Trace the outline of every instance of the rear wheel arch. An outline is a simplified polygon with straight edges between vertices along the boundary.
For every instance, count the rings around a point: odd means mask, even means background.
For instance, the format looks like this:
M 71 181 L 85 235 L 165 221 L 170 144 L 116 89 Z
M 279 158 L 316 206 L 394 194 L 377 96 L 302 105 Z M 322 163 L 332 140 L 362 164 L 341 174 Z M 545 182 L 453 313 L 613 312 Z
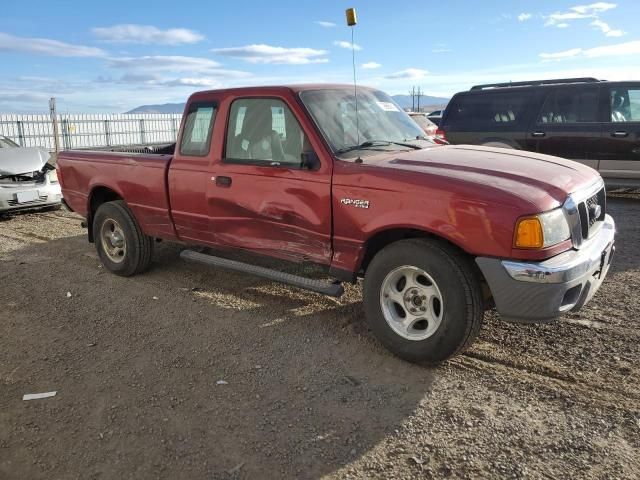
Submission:
M 95 213 L 102 204 L 113 201 L 123 200 L 122 196 L 112 189 L 105 186 L 96 186 L 91 191 L 88 202 L 87 217 L 86 219 L 88 227 L 88 238 L 90 242 L 94 242 L 93 228 L 92 226 Z

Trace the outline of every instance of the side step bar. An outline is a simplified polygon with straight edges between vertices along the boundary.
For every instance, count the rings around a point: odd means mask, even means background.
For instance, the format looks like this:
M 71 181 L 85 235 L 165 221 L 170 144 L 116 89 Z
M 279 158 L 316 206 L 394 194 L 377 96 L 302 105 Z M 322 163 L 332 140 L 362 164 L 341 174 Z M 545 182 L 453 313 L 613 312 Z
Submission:
M 341 284 L 312 279 L 291 274 L 259 266 L 244 263 L 228 259 L 205 254 L 190 250 L 183 250 L 180 254 L 181 258 L 188 261 L 218 267 L 250 274 L 307 290 L 334 297 L 339 297 L 344 293 L 344 289 Z

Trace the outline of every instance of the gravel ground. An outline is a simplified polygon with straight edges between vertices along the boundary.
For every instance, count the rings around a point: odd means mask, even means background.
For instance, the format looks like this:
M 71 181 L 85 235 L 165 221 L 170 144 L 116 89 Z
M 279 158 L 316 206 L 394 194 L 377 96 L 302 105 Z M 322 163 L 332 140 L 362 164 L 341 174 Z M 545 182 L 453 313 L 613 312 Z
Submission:
M 348 285 L 345 296 L 336 300 L 246 276 L 184 263 L 178 259 L 179 245 L 159 244 L 151 271 L 128 280 L 104 272 L 75 215 L 63 212 L 16 215 L 0 222 L 0 479 L 130 479 L 153 478 L 261 479 L 266 478 L 607 478 L 636 479 L 640 477 L 640 388 L 639 379 L 640 196 L 611 196 L 608 207 L 618 224 L 617 256 L 606 282 L 587 309 L 547 325 L 515 325 L 502 322 L 490 312 L 478 342 L 466 353 L 434 369 L 415 366 L 394 358 L 371 337 L 363 320 L 360 287 Z M 56 397 L 23 402 L 22 394 L 56 391 Z

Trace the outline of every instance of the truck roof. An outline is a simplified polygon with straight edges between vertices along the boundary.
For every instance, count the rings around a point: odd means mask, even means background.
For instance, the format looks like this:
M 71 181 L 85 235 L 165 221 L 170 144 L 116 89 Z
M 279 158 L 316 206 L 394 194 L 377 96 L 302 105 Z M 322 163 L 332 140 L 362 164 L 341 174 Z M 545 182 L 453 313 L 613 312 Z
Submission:
M 336 89 L 353 90 L 353 84 L 330 84 L 318 83 L 316 84 L 300 84 L 282 85 L 260 86 L 235 87 L 233 88 L 208 90 L 196 92 L 190 96 L 192 97 L 211 94 L 240 95 L 253 95 L 263 93 L 267 94 L 279 91 L 283 91 L 287 90 L 291 92 L 298 93 L 304 91 L 328 89 Z M 363 86 L 358 86 L 358 89 L 365 90 L 371 90 L 371 87 Z

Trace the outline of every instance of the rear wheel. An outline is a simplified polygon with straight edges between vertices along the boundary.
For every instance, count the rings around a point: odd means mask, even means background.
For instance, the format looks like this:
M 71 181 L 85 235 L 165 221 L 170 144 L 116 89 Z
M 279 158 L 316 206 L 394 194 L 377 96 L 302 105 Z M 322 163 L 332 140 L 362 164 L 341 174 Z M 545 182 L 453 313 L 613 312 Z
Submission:
M 480 281 L 469 259 L 443 243 L 422 239 L 410 239 L 396 242 L 386 247 L 375 256 L 367 270 L 364 283 L 364 299 L 366 316 L 374 335 L 393 353 L 406 360 L 421 363 L 434 363 L 442 361 L 463 350 L 471 344 L 479 332 L 484 314 Z
M 96 212 L 93 222 L 93 236 L 95 241 L 97 252 L 103 264 L 112 272 L 122 276 L 130 276 L 144 271 L 148 268 L 151 261 L 153 245 L 153 239 L 143 233 L 134 216 L 123 201 L 115 201 L 102 204 Z

